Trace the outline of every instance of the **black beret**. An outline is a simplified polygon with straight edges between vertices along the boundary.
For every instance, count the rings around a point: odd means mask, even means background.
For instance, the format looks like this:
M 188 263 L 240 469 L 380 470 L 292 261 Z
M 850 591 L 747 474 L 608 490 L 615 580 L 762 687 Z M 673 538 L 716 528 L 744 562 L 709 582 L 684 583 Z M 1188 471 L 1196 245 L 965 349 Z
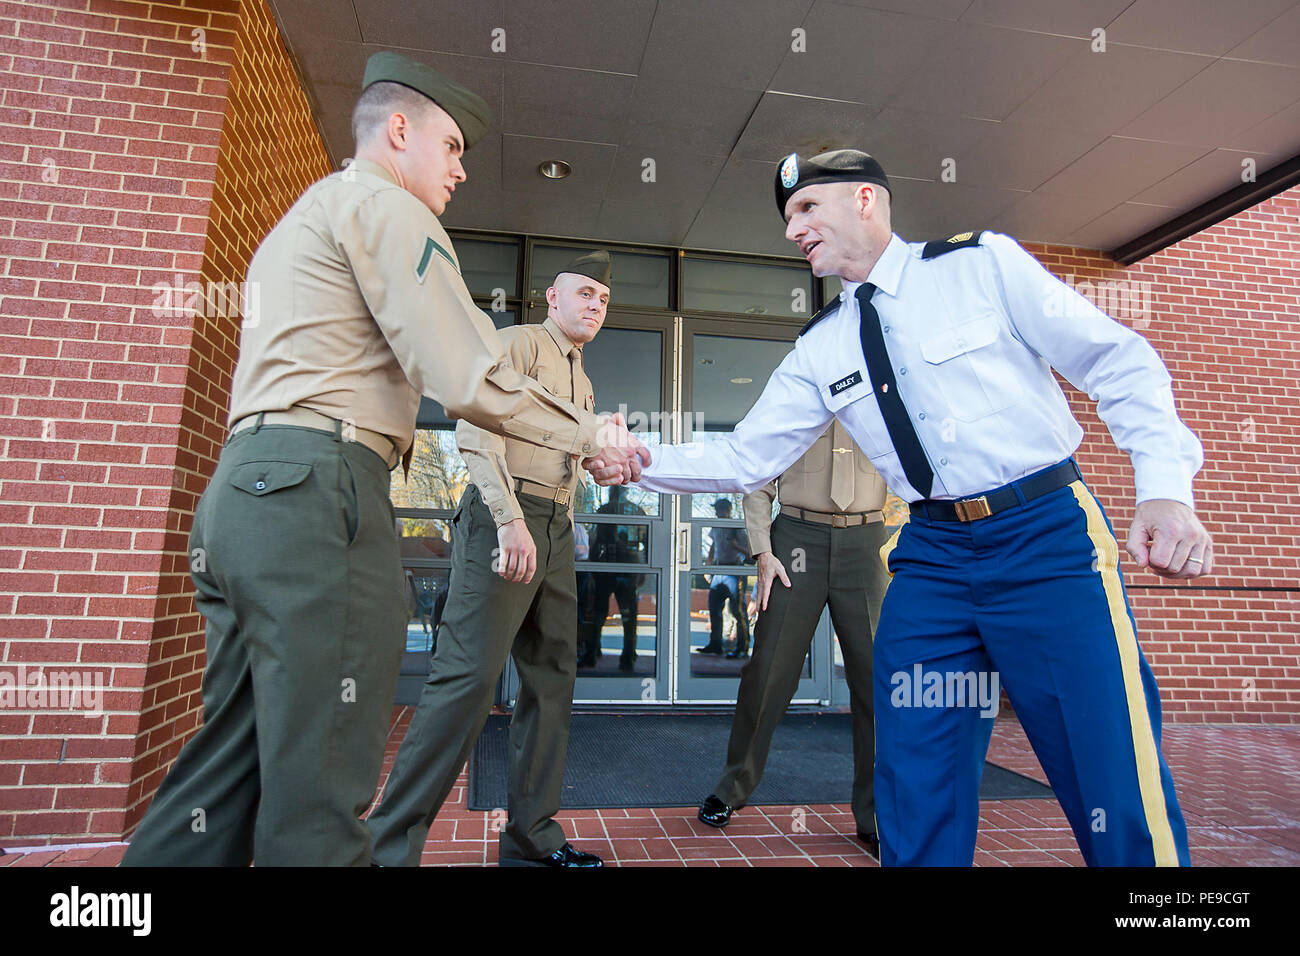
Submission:
M 582 275 L 600 282 L 607 287 L 611 287 L 612 270 L 611 257 L 609 252 L 605 250 L 597 250 L 579 255 L 556 273 L 572 273 Z
M 458 126 L 464 139 L 464 146 L 467 150 L 485 134 L 492 120 L 491 110 L 482 98 L 427 66 L 398 53 L 382 51 L 374 54 L 368 59 L 363 80 L 363 90 L 376 82 L 394 82 L 415 90 L 432 100 L 452 117 Z
M 775 180 L 775 193 L 778 210 L 784 218 L 786 205 L 791 196 L 806 186 L 834 182 L 874 183 L 890 190 L 888 179 L 879 162 L 865 152 L 851 149 L 841 149 L 824 152 L 806 159 L 793 152 L 783 159 L 778 168 Z

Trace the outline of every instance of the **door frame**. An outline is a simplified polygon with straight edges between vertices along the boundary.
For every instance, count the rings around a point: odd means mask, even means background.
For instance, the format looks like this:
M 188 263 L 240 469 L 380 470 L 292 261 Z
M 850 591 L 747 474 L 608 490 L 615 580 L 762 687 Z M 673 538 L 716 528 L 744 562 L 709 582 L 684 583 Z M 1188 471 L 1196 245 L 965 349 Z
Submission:
M 713 573 L 713 567 L 696 564 L 696 556 L 701 554 L 703 527 L 743 526 L 743 515 L 728 520 L 713 518 L 693 518 L 689 511 L 689 495 L 674 496 L 674 540 L 678 542 L 675 590 L 678 608 L 673 637 L 673 702 L 681 704 L 735 704 L 738 685 L 738 677 L 696 677 L 691 675 L 689 595 L 694 574 Z M 681 412 L 693 394 L 695 364 L 693 339 L 697 334 L 773 341 L 788 341 L 792 346 L 806 320 L 773 318 L 755 319 L 739 322 L 733 319 L 689 315 L 678 317 L 676 361 L 680 376 L 678 408 Z M 832 696 L 831 633 L 828 613 L 823 610 L 810 646 L 811 676 L 800 679 L 792 704 L 829 704 Z M 718 567 L 717 573 L 756 574 L 754 565 Z M 677 441 L 689 440 L 689 435 L 682 435 Z

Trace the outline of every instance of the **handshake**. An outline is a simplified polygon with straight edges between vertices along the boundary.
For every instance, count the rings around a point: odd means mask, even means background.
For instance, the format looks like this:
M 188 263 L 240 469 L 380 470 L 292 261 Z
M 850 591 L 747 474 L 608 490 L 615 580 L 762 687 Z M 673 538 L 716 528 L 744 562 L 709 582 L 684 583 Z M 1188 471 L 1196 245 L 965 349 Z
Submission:
M 642 467 L 650 465 L 651 457 L 647 448 L 628 431 L 624 417 L 621 413 L 598 415 L 600 423 L 597 433 L 597 439 L 600 449 L 596 454 L 582 461 L 582 465 L 599 485 L 605 486 L 635 482 L 640 479 Z

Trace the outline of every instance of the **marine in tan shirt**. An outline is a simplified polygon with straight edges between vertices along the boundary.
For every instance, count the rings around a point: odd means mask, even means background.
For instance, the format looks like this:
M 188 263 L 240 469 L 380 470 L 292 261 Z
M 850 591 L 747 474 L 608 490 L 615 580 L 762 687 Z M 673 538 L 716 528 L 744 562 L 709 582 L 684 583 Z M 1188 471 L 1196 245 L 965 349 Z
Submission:
M 498 839 L 500 863 L 573 867 L 600 866 L 599 857 L 572 848 L 553 816 L 559 811 L 571 705 L 577 668 L 577 605 L 571 501 L 578 476 L 573 459 L 562 451 L 538 447 L 511 437 L 502 438 L 462 421 L 455 433 L 471 477 L 453 521 L 453 566 L 429 675 L 390 774 L 382 802 L 368 817 L 375 860 L 382 865 L 418 865 L 430 826 L 464 766 L 490 712 L 498 680 L 508 655 L 515 659 L 521 685 L 511 723 L 508 820 Z M 603 250 L 575 257 L 547 289 L 548 317 L 541 325 L 519 326 L 502 331 L 512 364 L 554 394 L 588 410 L 595 404 L 590 381 L 582 368 L 582 350 L 602 326 L 610 294 L 611 259 Z
M 457 424 L 456 439 L 472 480 L 498 527 L 524 516 L 516 492 L 516 484 L 521 481 L 534 485 L 533 494 L 551 493 L 562 505 L 571 502 L 580 476 L 576 460 L 569 454 L 508 437 L 503 438 L 463 420 Z M 549 393 L 585 410 L 595 409 L 593 387 L 582 366 L 582 344 L 570 340 L 550 316 L 540 325 L 522 325 L 501 330 L 511 365 L 537 380 Z
M 183 749 L 132 839 L 124 865 L 368 865 L 369 839 L 360 819 L 376 788 L 409 616 L 389 490 L 389 471 L 411 442 L 420 394 L 438 399 L 449 413 L 580 459 L 596 457 L 623 480 L 640 473 L 636 445 L 510 367 L 501 339 L 465 290 L 452 246 L 437 219 L 466 175 L 460 156 L 486 131 L 490 114 L 483 100 L 423 65 L 393 52 L 371 56 L 352 120 L 358 160 L 309 188 L 259 246 L 246 277 L 258 312 L 246 315 L 230 409 L 231 436 L 196 510 L 189 545 L 197 604 L 207 623 L 203 726 Z M 195 808 L 203 808 L 205 827 L 193 827 Z
M 421 394 L 441 402 L 449 414 L 561 452 L 588 457 L 598 448 L 596 415 L 573 408 L 510 366 L 494 325 L 474 303 L 462 279 L 452 243 L 433 212 L 374 162 L 358 158 L 346 169 L 312 185 L 259 247 L 247 275 L 260 291 L 260 314 L 246 318 L 232 389 L 230 424 L 257 413 L 302 407 L 388 437 L 401 452 L 411 444 Z
M 874 726 L 872 708 L 872 635 L 888 578 L 878 554 L 887 537 L 881 511 L 888 493 L 882 478 L 836 419 L 807 452 L 775 481 L 744 497 L 742 505 L 749 539 L 759 567 L 756 593 L 759 609 L 753 655 L 742 670 L 725 769 L 715 788 L 698 811 L 701 821 L 718 828 L 727 825 L 734 810 L 744 805 L 762 777 L 773 734 L 796 691 L 811 641 L 822 613 L 828 605 L 842 653 L 852 712 L 855 769 L 852 805 L 859 835 L 871 853 L 878 856 L 873 791 Z M 780 514 L 772 520 L 773 500 L 779 501 Z

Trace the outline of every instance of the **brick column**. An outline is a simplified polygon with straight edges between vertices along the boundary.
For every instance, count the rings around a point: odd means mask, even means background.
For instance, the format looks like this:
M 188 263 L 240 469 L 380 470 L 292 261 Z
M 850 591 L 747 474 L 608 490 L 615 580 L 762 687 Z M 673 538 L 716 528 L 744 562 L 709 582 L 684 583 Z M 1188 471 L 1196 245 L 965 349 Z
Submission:
M 264 1 L 210 0 L 172 5 L 86 0 L 59 4 L 0 4 L 0 65 L 7 76 L 0 108 L 0 234 L 5 244 L 0 276 L 0 674 L 103 676 L 102 713 L 54 709 L 24 713 L 0 706 L 0 846 L 119 838 L 134 826 L 182 742 L 199 724 L 203 637 L 188 578 L 187 535 L 195 504 L 219 453 L 238 333 L 238 315 L 192 293 L 210 281 L 241 281 L 250 251 L 306 184 L 329 168 L 289 58 Z M 280 147 L 265 113 L 295 130 Z M 259 144 L 263 154 L 252 170 L 240 159 Z M 249 182 L 270 167 L 271 179 Z

